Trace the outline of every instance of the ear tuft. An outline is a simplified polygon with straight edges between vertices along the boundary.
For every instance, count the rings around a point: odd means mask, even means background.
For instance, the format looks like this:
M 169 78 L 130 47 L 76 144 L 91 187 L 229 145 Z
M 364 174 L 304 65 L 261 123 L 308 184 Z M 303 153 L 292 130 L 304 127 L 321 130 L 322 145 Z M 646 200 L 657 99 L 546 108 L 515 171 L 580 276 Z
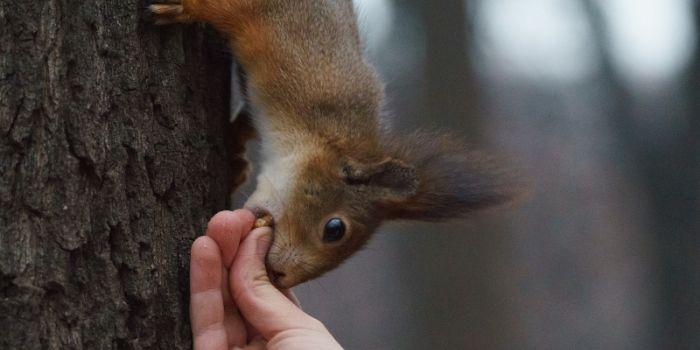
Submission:
M 379 204 L 388 219 L 411 219 L 432 221 L 457 218 L 476 210 L 499 205 L 512 201 L 519 191 L 516 178 L 513 171 L 504 169 L 494 158 L 470 150 L 456 138 L 450 135 L 421 132 L 402 138 L 386 138 L 386 147 L 394 159 L 400 159 L 413 164 L 418 187 L 412 196 L 397 200 L 389 198 Z

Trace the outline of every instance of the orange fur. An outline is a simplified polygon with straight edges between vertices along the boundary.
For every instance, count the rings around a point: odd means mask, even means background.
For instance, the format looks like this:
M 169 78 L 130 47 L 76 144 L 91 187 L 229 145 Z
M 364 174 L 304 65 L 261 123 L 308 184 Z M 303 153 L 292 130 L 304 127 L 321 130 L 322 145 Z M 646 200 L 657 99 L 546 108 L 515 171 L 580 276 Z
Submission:
M 261 219 L 271 214 L 274 219 L 275 237 L 267 257 L 268 273 L 275 284 L 287 288 L 315 277 L 335 267 L 363 246 L 384 220 L 395 219 L 439 220 L 453 218 L 474 210 L 508 201 L 515 193 L 511 178 L 484 157 L 470 151 L 454 138 L 436 134 L 417 134 L 407 138 L 381 132 L 379 121 L 383 97 L 382 86 L 373 68 L 364 61 L 352 0 L 185 0 L 178 4 L 166 3 L 151 6 L 159 23 L 188 22 L 195 21 L 209 23 L 228 36 L 236 58 L 247 74 L 250 99 L 256 114 L 253 119 L 263 145 L 263 157 L 257 188 L 246 204 Z M 327 223 L 341 221 L 344 228 L 341 236 L 327 236 Z

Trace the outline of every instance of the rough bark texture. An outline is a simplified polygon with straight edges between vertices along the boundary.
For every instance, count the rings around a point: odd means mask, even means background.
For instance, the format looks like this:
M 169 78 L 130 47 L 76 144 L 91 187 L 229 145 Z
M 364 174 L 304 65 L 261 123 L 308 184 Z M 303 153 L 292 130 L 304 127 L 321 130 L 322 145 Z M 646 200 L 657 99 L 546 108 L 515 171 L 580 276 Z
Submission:
M 154 27 L 144 16 L 145 1 L 129 0 L 93 1 L 71 0 L 0 0 L 0 334 L 0 349 L 134 349 L 157 348 L 180 349 L 191 347 L 187 305 L 189 247 L 194 237 L 202 233 L 208 217 L 226 206 L 233 172 L 226 152 L 229 82 L 229 60 L 219 36 L 201 26 L 177 27 Z

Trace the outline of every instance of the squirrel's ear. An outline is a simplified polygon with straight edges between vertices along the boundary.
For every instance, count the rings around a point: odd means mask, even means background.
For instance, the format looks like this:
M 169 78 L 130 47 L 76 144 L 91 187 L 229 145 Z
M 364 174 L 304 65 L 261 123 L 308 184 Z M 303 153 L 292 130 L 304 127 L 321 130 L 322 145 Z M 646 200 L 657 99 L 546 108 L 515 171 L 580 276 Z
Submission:
M 434 221 L 461 217 L 472 211 L 509 202 L 519 193 L 519 182 L 513 171 L 502 168 L 500 163 L 485 155 L 471 151 L 456 138 L 448 135 L 425 133 L 416 133 L 405 138 L 387 139 L 387 148 L 395 159 L 404 159 L 414 165 L 410 169 L 410 195 L 399 198 L 386 197 L 378 200 L 379 208 L 387 219 L 406 219 Z M 403 164 L 399 160 L 393 163 Z M 391 178 L 401 178 L 399 175 Z
M 363 164 L 350 160 L 346 161 L 342 170 L 344 180 L 351 185 L 364 185 L 370 187 L 372 195 L 379 200 L 400 201 L 405 200 L 415 195 L 419 187 L 419 181 L 418 174 L 415 168 L 396 159 L 388 158 L 379 162 L 368 164 Z

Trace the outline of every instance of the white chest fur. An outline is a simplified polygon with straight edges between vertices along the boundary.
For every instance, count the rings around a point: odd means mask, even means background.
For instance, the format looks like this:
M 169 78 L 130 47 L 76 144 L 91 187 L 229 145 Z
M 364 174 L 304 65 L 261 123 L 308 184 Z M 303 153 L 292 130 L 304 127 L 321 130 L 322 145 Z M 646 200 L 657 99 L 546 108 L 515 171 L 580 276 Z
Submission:
M 244 205 L 248 208 L 259 208 L 268 210 L 277 219 L 283 215 L 284 208 L 287 204 L 306 155 L 312 150 L 308 143 L 300 142 L 300 137 L 294 137 L 291 132 L 276 130 L 268 118 L 272 117 L 256 102 L 255 96 L 251 96 L 251 100 L 254 111 L 254 122 L 261 141 L 261 158 L 259 162 L 260 171 L 257 177 L 256 189 Z

